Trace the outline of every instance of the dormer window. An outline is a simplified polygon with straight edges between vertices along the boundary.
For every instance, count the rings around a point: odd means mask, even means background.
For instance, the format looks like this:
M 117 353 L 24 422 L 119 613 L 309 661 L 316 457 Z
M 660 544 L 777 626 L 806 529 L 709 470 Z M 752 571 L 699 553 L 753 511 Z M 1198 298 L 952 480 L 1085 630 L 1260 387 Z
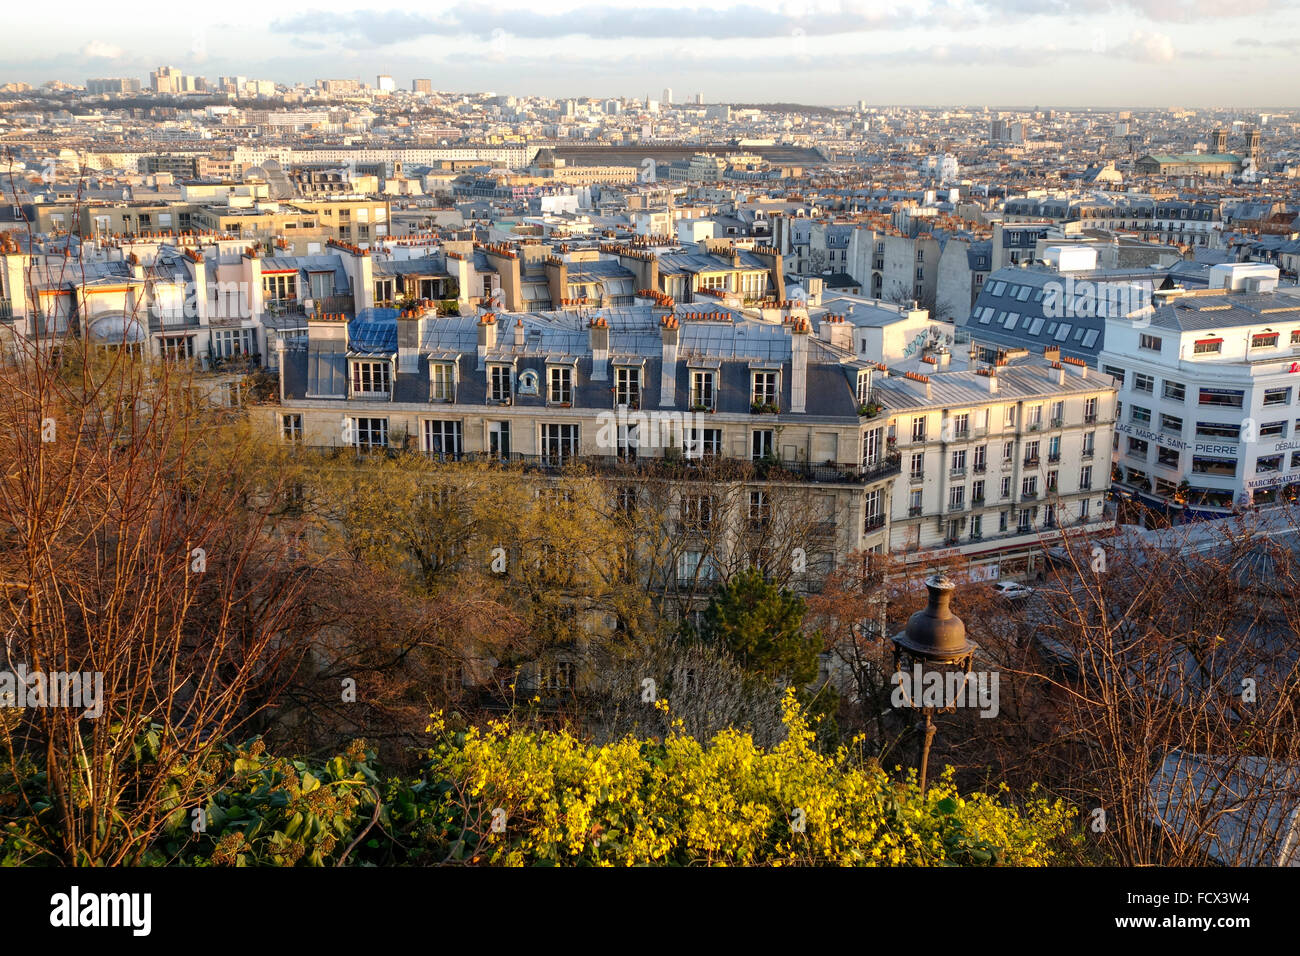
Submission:
M 638 409 L 640 403 L 641 381 L 641 369 L 632 367 L 620 367 L 615 369 L 615 405 L 627 405 L 629 409 Z
M 716 396 L 716 373 L 711 370 L 693 370 L 691 374 L 691 385 L 690 406 L 692 410 L 703 409 L 707 410 L 715 408 Z
M 548 371 L 548 404 L 568 405 L 572 403 L 572 386 L 573 370 L 566 366 L 549 366 Z
M 353 361 L 351 383 L 353 398 L 388 398 L 391 394 L 391 363 L 387 361 Z
M 488 370 L 488 397 L 490 402 L 505 403 L 510 401 L 512 397 L 511 384 L 511 368 L 507 365 L 489 365 Z
M 774 371 L 757 371 L 752 374 L 752 390 L 751 401 L 754 405 L 773 406 L 777 405 L 778 389 L 778 373 Z
M 860 370 L 857 375 L 857 385 L 856 390 L 857 400 L 859 405 L 865 405 L 870 401 L 871 393 L 871 374 L 869 370 Z
M 455 402 L 455 364 L 438 362 L 430 364 L 430 400 L 436 402 Z

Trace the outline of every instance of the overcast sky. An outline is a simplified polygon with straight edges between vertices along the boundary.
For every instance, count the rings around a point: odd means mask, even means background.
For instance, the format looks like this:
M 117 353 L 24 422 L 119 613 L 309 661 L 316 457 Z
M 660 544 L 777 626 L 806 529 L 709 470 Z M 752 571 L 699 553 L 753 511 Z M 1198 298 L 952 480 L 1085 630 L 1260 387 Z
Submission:
M 436 89 L 561 96 L 612 95 L 657 97 L 669 86 L 678 102 L 699 91 L 707 101 L 903 104 L 1294 107 L 1300 99 L 1300 4 L 1293 0 L 754 0 L 694 5 L 672 0 L 496 0 L 494 5 L 456 0 L 401 7 L 379 4 L 362 11 L 346 0 L 309 0 L 301 6 L 234 0 L 215 5 L 166 6 L 120 5 L 65 0 L 55 5 L 7 6 L 0 41 L 0 80 L 85 82 L 88 77 L 136 76 L 166 63 L 210 78 L 231 74 L 285 82 L 347 77 L 374 83 L 376 73 L 390 73 L 407 89 L 413 77 L 429 77 Z

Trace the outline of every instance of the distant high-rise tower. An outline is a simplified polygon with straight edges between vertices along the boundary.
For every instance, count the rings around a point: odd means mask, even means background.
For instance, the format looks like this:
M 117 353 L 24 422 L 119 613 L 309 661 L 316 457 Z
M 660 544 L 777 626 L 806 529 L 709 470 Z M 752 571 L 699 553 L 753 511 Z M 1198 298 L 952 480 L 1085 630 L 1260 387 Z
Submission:
M 395 91 L 395 81 L 391 75 L 377 75 L 376 82 L 376 87 L 380 92 L 391 93 Z
M 432 93 L 432 83 L 431 79 L 416 78 L 412 80 L 412 91 L 416 93 Z
M 671 88 L 664 87 L 661 102 L 665 105 L 671 105 L 673 101 L 673 92 Z
M 704 105 L 704 96 L 702 92 L 696 92 L 694 101 L 696 105 Z
M 1227 131 L 1221 128 L 1215 128 L 1211 134 L 1211 140 L 1212 152 L 1217 153 L 1222 153 L 1226 152 L 1227 142 Z

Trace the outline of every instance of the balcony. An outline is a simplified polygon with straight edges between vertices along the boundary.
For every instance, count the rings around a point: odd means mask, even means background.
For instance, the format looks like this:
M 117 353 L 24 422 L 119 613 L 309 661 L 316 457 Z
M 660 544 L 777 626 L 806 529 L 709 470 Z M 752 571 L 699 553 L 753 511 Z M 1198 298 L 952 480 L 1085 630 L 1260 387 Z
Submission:
M 1060 462 L 1061 456 L 1059 452 L 1057 453 L 1049 454 L 1048 459 L 1048 464 L 1056 464 Z
M 7 322 L 13 320 L 12 302 L 7 298 L 0 298 L 0 321 Z
M 971 503 L 972 508 L 982 507 L 985 503 L 985 498 L 982 496 L 972 498 Z
M 1086 414 L 1084 417 L 1084 424 L 1092 425 L 1097 423 L 1098 417 L 1096 413 Z
M 920 484 L 924 482 L 924 473 L 921 473 L 914 472 L 909 474 L 909 484 Z
M 950 502 L 947 508 L 947 512 L 950 513 L 964 512 L 966 509 L 966 503 L 962 500 L 957 502 Z
M 987 467 L 985 463 L 978 463 L 973 466 L 972 472 L 977 475 L 986 473 Z
M 883 527 L 886 519 L 884 513 L 866 515 L 864 526 L 864 533 L 873 531 Z
M 1082 452 L 1080 456 L 1082 460 L 1091 460 L 1095 454 L 1094 449 L 1090 448 L 1085 448 Z
M 922 515 L 924 510 L 922 506 L 909 506 L 907 516 L 910 518 L 918 517 Z
M 958 468 L 951 468 L 949 472 L 949 478 L 962 478 L 966 477 L 967 471 L 963 466 Z
M 1040 458 L 1036 456 L 1031 457 L 1026 457 L 1023 461 L 1023 467 L 1034 468 L 1039 467 L 1040 463 Z
M 1050 426 L 1051 428 L 1056 429 L 1063 427 L 1064 421 L 1060 416 L 1055 418 L 1051 419 Z
M 1041 421 L 1029 423 L 1026 427 L 1026 431 L 1034 432 L 1041 431 L 1042 427 Z
M 1039 497 L 1038 490 L 1023 491 L 1020 496 L 1021 500 L 1035 500 Z

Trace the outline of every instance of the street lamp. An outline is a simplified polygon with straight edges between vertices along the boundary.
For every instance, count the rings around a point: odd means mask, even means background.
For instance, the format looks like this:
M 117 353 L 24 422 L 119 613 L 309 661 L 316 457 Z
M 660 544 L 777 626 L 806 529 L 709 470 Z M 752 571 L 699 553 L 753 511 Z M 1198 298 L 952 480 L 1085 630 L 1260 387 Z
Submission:
M 942 570 L 924 580 L 929 597 L 927 606 L 911 615 L 904 630 L 892 637 L 894 674 L 895 681 L 900 687 L 912 686 L 914 700 L 908 700 L 905 706 L 919 707 L 924 715 L 924 737 L 918 766 L 921 794 L 926 790 L 929 753 L 936 730 L 933 720 L 934 713 L 955 711 L 955 701 L 945 697 L 942 705 L 928 704 L 922 694 L 924 670 L 928 667 L 943 680 L 946 673 L 956 671 L 966 675 L 970 674 L 977 645 L 967 639 L 964 622 L 951 611 L 950 602 L 955 585 Z M 902 674 L 905 667 L 914 674 L 915 680 Z

